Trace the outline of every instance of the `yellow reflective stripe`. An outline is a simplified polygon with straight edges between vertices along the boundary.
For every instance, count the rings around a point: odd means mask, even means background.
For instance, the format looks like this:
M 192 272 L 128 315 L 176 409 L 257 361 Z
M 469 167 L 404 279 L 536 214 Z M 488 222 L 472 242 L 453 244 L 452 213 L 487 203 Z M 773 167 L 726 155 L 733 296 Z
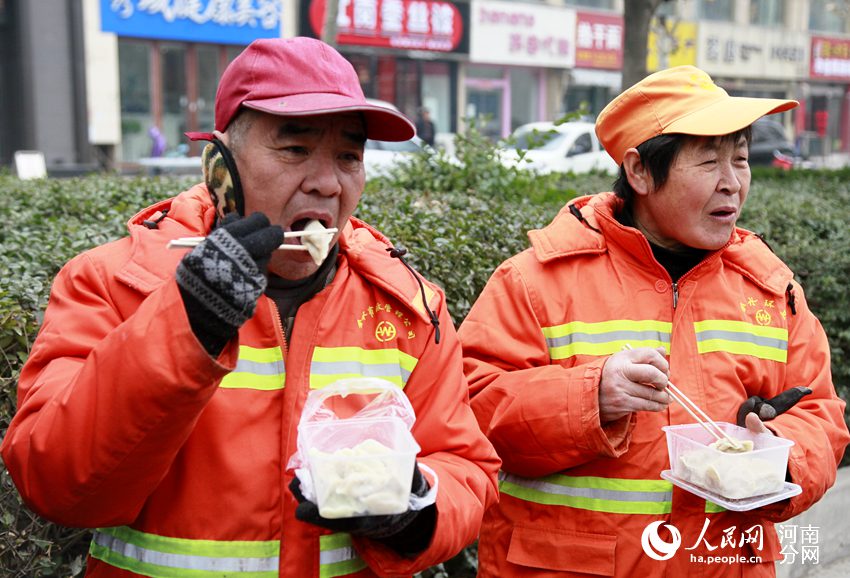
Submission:
M 333 578 L 355 573 L 366 568 L 366 563 L 357 555 L 352 543 L 351 537 L 347 532 L 320 536 L 320 578 Z
M 417 289 L 415 296 L 410 301 L 411 306 L 418 312 L 422 314 L 426 314 L 422 297 L 423 293 L 421 289 Z M 429 305 L 429 307 L 433 307 L 432 300 L 436 293 L 435 291 L 431 289 L 428 285 L 423 283 L 425 300 Z
M 694 323 L 698 353 L 724 352 L 742 355 L 747 355 L 783 363 L 787 361 L 788 329 L 758 325 L 746 322 L 727 320 L 705 320 Z
M 223 575 L 245 578 L 275 578 L 278 574 L 280 541 L 227 541 L 195 540 L 166 537 L 142 532 L 126 527 L 102 528 L 95 531 L 89 553 L 95 558 L 115 567 L 155 578 L 217 578 Z
M 236 367 L 233 371 L 225 376 L 220 383 L 220 388 L 234 388 L 263 390 L 267 391 L 283 389 L 285 384 L 285 369 L 283 357 L 283 352 L 280 347 L 262 348 L 255 348 L 240 344 L 239 351 L 239 356 Z
M 705 504 L 705 510 L 704 508 L 705 513 L 718 513 L 725 512 L 726 508 L 707 500 Z
M 501 472 L 500 477 L 500 492 L 523 500 L 545 505 L 567 506 L 580 509 L 610 513 L 625 514 L 662 514 L 672 512 L 672 484 L 664 480 L 638 480 L 614 478 L 588 477 L 576 477 L 557 474 L 535 479 L 524 478 Z
M 541 328 L 552 360 L 565 359 L 575 355 L 608 355 L 619 351 L 627 344 L 636 347 L 663 347 L 669 352 L 672 323 L 654 320 L 610 320 L 605 322 L 591 323 L 575 321 L 560 325 Z
M 313 353 L 310 372 L 310 388 L 315 389 L 324 387 L 340 379 L 362 377 L 376 377 L 384 379 L 402 388 L 415 368 L 418 361 L 415 357 L 394 348 L 371 350 L 359 347 L 351 346 L 347 347 L 316 347 Z

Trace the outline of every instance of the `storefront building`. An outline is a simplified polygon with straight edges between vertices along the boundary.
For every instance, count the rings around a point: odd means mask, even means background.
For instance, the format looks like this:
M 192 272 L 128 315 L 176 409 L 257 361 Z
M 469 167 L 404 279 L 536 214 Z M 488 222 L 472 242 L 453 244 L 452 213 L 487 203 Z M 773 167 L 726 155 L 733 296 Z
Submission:
M 452 133 L 458 130 L 458 88 L 459 66 L 469 58 L 469 7 L 468 3 L 439 0 L 338 0 L 335 41 L 338 50 L 351 61 L 357 71 L 366 96 L 391 103 L 414 121 L 421 106 L 428 108 L 437 133 Z M 327 23 L 326 0 L 300 0 L 299 35 L 325 38 L 324 29 Z
M 139 159 L 154 155 L 197 155 L 201 149 L 182 135 L 187 131 L 212 129 L 216 86 L 223 69 L 252 39 L 265 37 L 324 36 L 326 5 L 335 6 L 335 44 L 355 66 L 367 96 L 392 103 L 413 120 L 422 106 L 429 108 L 442 144 L 465 128 L 466 118 L 488 118 L 483 132 L 500 139 L 525 122 L 555 120 L 580 108 L 593 118 L 621 88 L 625 0 L 528 1 L 484 0 L 43 0 L 0 0 L 0 164 L 10 164 L 15 150 L 42 150 L 52 175 L 108 168 L 130 170 Z M 797 99 L 801 107 L 779 116 L 805 157 L 850 152 L 850 20 L 826 0 L 698 0 L 662 3 L 651 26 L 648 42 L 648 72 L 685 63 L 700 66 L 732 94 Z
M 698 36 L 697 65 L 708 73 L 731 94 L 739 96 L 774 98 L 791 98 L 801 101 L 801 108 L 771 117 L 784 124 L 789 134 L 800 134 L 802 127 L 803 111 L 807 107 L 805 85 L 808 75 L 809 39 L 807 34 L 775 27 L 744 26 L 718 22 L 704 21 L 699 24 Z
M 570 83 L 564 95 L 562 111 L 567 112 L 586 110 L 591 117 L 595 118 L 608 102 L 621 91 L 624 26 L 622 14 L 579 11 L 576 18 L 576 26 L 575 41 L 576 45 L 575 66 L 571 73 Z
M 840 38 L 818 35 L 812 35 L 811 42 L 809 76 L 805 97 L 806 105 L 801 114 L 802 133 L 808 137 L 803 143 L 807 148 L 806 152 L 813 155 L 826 155 L 837 152 L 850 152 L 850 38 Z
M 227 2 L 155 3 L 138 0 L 100 0 L 89 14 L 87 33 L 88 75 L 91 100 L 98 99 L 89 109 L 94 112 L 93 129 L 109 132 L 110 120 L 104 113 L 120 101 L 117 157 L 123 161 L 135 161 L 143 157 L 170 155 L 197 155 L 200 145 L 188 141 L 183 134 L 188 131 L 211 130 L 214 126 L 214 100 L 219 76 L 228 63 L 250 42 L 259 38 L 282 37 L 283 4 L 278 0 L 260 0 L 238 3 Z M 103 85 L 110 80 L 118 86 L 120 99 L 104 98 Z
M 505 137 L 518 126 L 529 122 L 553 119 L 561 108 L 561 96 L 568 80 L 568 73 L 575 65 L 575 42 L 576 10 L 548 5 L 490 0 L 471 0 L 471 26 L 470 59 L 464 73 L 464 110 L 466 118 L 477 118 L 483 125 L 483 131 L 494 138 Z

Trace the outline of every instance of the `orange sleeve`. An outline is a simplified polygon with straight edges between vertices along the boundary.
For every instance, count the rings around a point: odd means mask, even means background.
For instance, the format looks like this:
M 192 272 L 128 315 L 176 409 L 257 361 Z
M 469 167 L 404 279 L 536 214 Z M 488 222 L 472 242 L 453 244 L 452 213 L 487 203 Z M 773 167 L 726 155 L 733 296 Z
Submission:
M 634 417 L 628 416 L 603 428 L 599 421 L 598 390 L 604 359 L 582 366 L 568 367 L 552 363 L 535 305 L 539 297 L 531 292 L 519 269 L 509 260 L 494 272 L 460 329 L 459 334 L 464 349 L 464 369 L 468 379 L 473 408 L 480 426 L 492 442 L 502 460 L 505 471 L 528 477 L 538 477 L 576 466 L 599 457 L 617 457 L 627 450 L 629 434 L 634 425 Z

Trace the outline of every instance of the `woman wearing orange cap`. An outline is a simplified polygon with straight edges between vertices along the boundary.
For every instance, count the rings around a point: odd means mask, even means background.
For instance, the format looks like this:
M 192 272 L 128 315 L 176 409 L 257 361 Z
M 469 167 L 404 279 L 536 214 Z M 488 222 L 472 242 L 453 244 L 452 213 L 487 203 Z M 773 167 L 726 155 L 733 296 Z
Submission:
M 503 461 L 500 503 L 487 512 L 479 543 L 479 577 L 538 576 L 773 576 L 782 552 L 773 524 L 805 511 L 834 483 L 837 464 L 850 437 L 843 419 L 844 402 L 837 397 L 831 379 L 828 340 L 789 270 L 757 235 L 735 226 L 750 186 L 748 155 L 751 125 L 758 117 L 794 108 L 795 101 L 731 97 L 698 68 L 683 66 L 652 74 L 614 99 L 600 114 L 596 128 L 600 140 L 621 168 L 613 191 L 572 200 L 546 228 L 529 232 L 531 247 L 498 267 L 459 330 L 474 413 Z M 659 474 L 671 468 L 662 427 L 695 421 L 667 392 L 672 381 L 715 421 L 735 422 L 742 407 L 740 424 L 755 432 L 793 440 L 783 493 L 777 491 L 770 504 L 737 512 L 678 487 Z M 758 413 L 748 413 L 765 399 L 775 411 Z M 791 497 L 794 483 L 802 492 Z

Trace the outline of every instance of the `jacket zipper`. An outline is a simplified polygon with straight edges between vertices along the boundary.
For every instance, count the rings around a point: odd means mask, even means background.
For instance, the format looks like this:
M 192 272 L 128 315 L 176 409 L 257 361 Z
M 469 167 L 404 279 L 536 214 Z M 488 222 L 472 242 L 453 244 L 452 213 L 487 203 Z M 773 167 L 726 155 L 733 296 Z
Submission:
M 673 295 L 673 309 L 675 310 L 677 306 L 678 302 L 678 282 L 674 282 L 672 283 Z
M 286 365 L 286 361 L 288 356 L 288 344 L 284 327 L 280 312 L 276 305 L 272 299 L 270 299 L 271 305 L 274 310 L 274 316 L 279 334 L 281 340 L 283 345 L 282 352 L 283 350 L 283 356 L 284 366 Z

